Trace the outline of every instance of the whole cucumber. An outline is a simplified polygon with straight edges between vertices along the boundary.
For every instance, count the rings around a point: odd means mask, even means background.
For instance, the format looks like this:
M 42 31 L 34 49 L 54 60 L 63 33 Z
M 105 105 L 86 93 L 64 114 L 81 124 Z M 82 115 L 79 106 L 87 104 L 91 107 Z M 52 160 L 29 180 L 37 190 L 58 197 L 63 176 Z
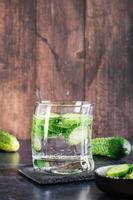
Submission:
M 108 137 L 96 138 L 92 140 L 92 153 L 93 155 L 97 155 L 109 157 L 114 159 L 118 159 L 128 155 L 131 153 L 131 145 L 128 140 L 122 137 L 117 137 L 113 136 L 115 137 Z
M 9 152 L 14 152 L 18 150 L 20 145 L 19 146 L 19 142 L 16 137 L 5 131 L 0 129 L 0 150 L 3 150 Z

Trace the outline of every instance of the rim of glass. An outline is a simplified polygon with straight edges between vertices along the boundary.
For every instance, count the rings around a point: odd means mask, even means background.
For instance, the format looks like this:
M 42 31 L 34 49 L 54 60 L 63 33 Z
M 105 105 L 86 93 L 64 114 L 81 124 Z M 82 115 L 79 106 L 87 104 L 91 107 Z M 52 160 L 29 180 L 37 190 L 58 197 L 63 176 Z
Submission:
M 83 101 L 79 100 L 75 101 L 55 101 L 46 100 L 42 100 L 35 102 L 38 104 L 54 106 L 65 106 L 69 107 L 67 106 L 71 107 L 75 106 L 73 107 L 89 106 L 93 106 L 91 107 L 95 106 L 95 103 L 94 103 L 87 101 Z

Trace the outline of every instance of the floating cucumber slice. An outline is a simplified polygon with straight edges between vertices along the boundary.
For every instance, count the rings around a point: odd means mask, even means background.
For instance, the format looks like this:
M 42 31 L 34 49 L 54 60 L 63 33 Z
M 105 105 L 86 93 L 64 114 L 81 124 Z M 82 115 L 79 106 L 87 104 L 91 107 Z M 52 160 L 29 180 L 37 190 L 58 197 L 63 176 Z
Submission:
M 121 177 L 127 174 L 129 170 L 129 165 L 127 164 L 123 164 L 116 166 L 112 167 L 107 171 L 106 175 L 109 177 L 113 178 L 117 177 Z
M 41 139 L 39 137 L 35 136 L 34 135 L 32 141 L 33 149 L 38 152 L 41 151 Z
M 42 169 L 46 168 L 50 166 L 49 164 L 50 163 L 44 160 L 45 159 L 41 159 L 39 160 L 34 160 L 34 165 L 40 169 Z
M 87 131 L 83 131 L 83 128 L 82 127 L 78 127 L 74 129 L 69 135 L 67 141 L 70 145 L 77 145 L 84 141 L 86 139 L 87 139 L 88 134 Z
M 57 113 L 51 113 L 50 116 L 50 118 L 57 118 L 61 116 Z
M 73 124 L 79 125 L 81 121 L 81 115 L 80 114 L 72 113 L 68 113 L 63 115 L 62 116 L 62 126 L 70 126 L 75 125 Z
M 45 120 L 44 116 L 39 117 L 35 116 L 33 117 L 32 126 L 32 134 L 36 134 L 40 136 L 42 136 L 44 131 L 44 126 Z

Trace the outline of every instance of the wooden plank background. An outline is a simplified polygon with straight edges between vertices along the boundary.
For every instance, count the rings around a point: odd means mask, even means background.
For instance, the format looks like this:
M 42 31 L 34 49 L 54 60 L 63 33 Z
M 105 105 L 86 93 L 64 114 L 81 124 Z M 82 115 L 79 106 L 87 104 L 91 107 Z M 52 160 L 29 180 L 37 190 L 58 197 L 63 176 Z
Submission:
M 69 0 L 0 0 L 0 128 L 4 129 L 23 139 L 30 137 L 31 122 L 36 96 L 38 96 L 43 99 L 58 100 L 88 100 L 96 103 L 96 109 L 94 131 L 94 136 L 121 135 L 132 138 L 133 124 L 133 0 L 127 0 Z

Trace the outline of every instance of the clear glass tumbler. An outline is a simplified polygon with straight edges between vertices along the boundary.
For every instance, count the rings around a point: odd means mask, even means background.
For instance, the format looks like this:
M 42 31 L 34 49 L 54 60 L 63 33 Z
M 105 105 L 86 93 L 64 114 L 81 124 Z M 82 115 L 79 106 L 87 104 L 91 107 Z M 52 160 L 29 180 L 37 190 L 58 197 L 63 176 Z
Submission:
M 59 102 L 41 101 L 36 104 L 35 112 L 33 117 L 32 126 L 32 153 L 33 165 L 34 169 L 52 173 L 63 174 L 67 174 L 80 173 L 84 171 L 91 172 L 94 168 L 94 163 L 91 150 L 92 127 L 93 123 L 93 111 L 94 107 L 91 103 L 84 101 L 71 102 L 69 103 Z

